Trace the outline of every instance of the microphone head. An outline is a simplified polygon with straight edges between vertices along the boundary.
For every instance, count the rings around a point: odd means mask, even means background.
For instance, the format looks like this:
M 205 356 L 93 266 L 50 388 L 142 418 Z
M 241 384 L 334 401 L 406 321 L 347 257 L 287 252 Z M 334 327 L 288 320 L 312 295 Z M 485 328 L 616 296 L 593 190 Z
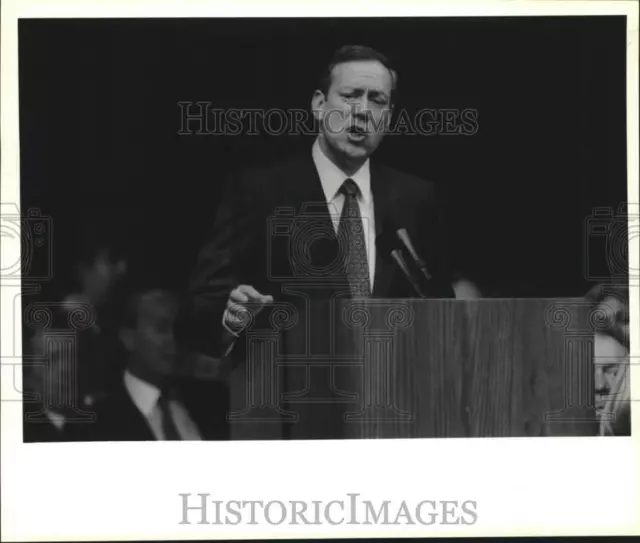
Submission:
M 411 245 L 411 244 L 406 228 L 401 228 L 396 230 L 396 234 L 401 241 L 407 245 Z
M 421 298 L 425 297 L 414 275 L 408 266 L 403 256 L 402 251 L 403 247 L 395 229 L 388 229 L 384 228 L 376 239 L 376 248 L 382 255 L 395 261 L 395 262 L 412 286 L 416 294 Z
M 417 252 L 411 241 L 411 240 L 407 231 L 405 228 L 399 228 L 396 233 L 398 238 L 403 246 L 406 248 L 416 264 L 420 269 L 426 268 L 426 265 L 424 261 Z

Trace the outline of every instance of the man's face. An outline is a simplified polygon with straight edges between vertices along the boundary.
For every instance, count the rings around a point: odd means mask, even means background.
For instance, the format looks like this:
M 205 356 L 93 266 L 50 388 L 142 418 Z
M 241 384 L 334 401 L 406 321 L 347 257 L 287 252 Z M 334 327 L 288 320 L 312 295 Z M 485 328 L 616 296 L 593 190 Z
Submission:
M 140 303 L 137 327 L 134 331 L 130 347 L 133 352 L 131 353 L 136 363 L 144 365 L 148 371 L 160 376 L 165 376 L 174 373 L 177 354 L 177 349 L 173 331 L 173 325 L 177 312 L 177 304 L 175 300 L 158 293 L 152 293 L 144 296 Z
M 331 83 L 326 97 L 318 90 L 314 96 L 313 107 L 317 112 L 320 123 L 321 134 L 332 151 L 352 159 L 365 158 L 371 155 L 382 141 L 391 114 L 391 102 L 392 78 L 388 69 L 377 61 L 355 61 L 339 64 L 334 69 Z
M 604 408 L 608 397 L 616 388 L 617 379 L 624 378 L 628 353 L 626 347 L 618 340 L 608 334 L 596 333 L 594 343 L 595 375 L 596 408 L 600 410 Z M 620 315 L 624 310 L 624 305 L 618 298 L 608 297 L 599 305 L 598 310 L 619 328 L 622 337 L 629 335 L 628 322 L 620 321 Z

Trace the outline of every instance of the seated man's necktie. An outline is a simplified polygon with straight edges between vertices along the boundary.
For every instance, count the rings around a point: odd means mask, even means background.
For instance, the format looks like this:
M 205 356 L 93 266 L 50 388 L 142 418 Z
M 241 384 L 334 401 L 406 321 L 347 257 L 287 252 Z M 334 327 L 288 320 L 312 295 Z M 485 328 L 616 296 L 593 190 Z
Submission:
M 160 409 L 162 417 L 162 427 L 165 439 L 166 440 L 182 440 L 173 417 L 170 407 L 170 403 L 171 395 L 168 390 L 164 390 L 158 401 L 158 405 Z

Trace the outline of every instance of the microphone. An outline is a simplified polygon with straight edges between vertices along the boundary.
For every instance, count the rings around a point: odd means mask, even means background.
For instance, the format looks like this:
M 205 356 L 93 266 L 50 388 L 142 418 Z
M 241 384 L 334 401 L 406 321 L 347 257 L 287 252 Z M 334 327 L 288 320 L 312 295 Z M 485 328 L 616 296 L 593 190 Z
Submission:
M 397 229 L 397 235 L 400 240 L 411 256 L 418 269 L 421 271 L 427 281 L 431 281 L 432 276 L 428 270 L 427 266 L 423 259 L 418 255 L 405 228 Z
M 390 255 L 394 260 L 412 285 L 415 292 L 421 299 L 426 297 L 422 291 L 418 282 L 409 268 L 402 254 L 397 238 L 388 232 L 382 232 L 376 239 L 377 250 L 386 255 Z

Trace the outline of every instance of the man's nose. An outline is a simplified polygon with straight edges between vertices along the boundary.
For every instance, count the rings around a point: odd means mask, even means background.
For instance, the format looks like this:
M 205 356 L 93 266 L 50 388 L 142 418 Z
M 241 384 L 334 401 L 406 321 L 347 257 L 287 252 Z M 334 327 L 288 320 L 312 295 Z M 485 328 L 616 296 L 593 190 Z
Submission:
M 605 367 L 601 366 L 596 366 L 594 385 L 595 385 L 595 390 L 597 394 L 601 394 L 607 395 L 610 391 L 610 385 L 608 380 L 606 377 Z
M 358 100 L 352 103 L 352 115 L 361 120 L 366 120 L 369 114 L 368 103 L 368 98 L 364 93 Z
M 356 120 L 358 124 L 363 125 L 367 127 L 372 116 L 371 111 L 367 109 L 363 110 L 359 110 L 353 114 L 352 113 L 352 118 Z

